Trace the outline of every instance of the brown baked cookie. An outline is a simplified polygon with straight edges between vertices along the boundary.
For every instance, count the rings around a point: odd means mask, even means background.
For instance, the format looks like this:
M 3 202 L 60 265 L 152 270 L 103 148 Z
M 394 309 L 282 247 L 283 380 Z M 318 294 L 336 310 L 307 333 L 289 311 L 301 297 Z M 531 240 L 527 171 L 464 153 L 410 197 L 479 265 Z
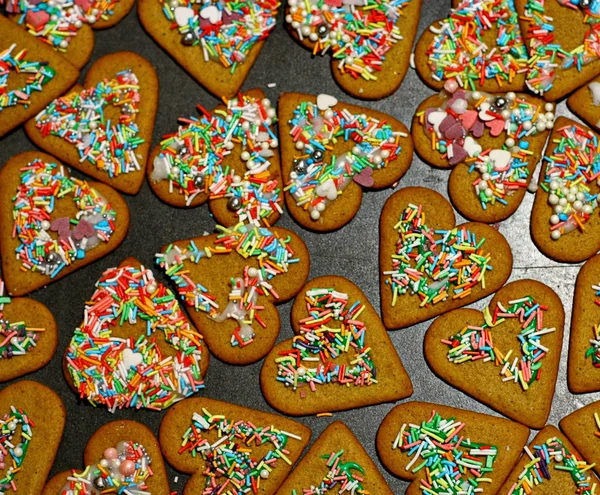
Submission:
M 529 56 L 518 23 L 518 15 L 514 9 L 512 0 L 491 1 L 487 0 L 453 0 L 451 9 L 447 18 L 434 22 L 422 34 L 415 47 L 414 54 L 415 69 L 424 82 L 433 88 L 439 90 L 443 88 L 445 81 L 453 81 L 461 87 L 491 92 L 521 91 L 525 90 L 525 75 Z
M 192 398 L 175 405 L 164 417 L 160 427 L 159 438 L 162 451 L 166 461 L 177 470 L 192 475 L 186 485 L 182 495 L 198 495 L 209 488 L 216 492 L 226 493 L 227 486 L 233 484 L 241 490 L 252 490 L 263 495 L 273 495 L 292 469 L 311 437 L 311 431 L 308 427 L 279 415 L 264 412 L 228 403 L 205 398 Z
M 0 391 L 0 424 L 2 431 L 0 435 L 0 463 L 2 463 L 2 479 L 0 483 L 0 489 L 9 493 L 13 491 L 21 495 L 37 495 L 41 493 L 56 455 L 60 455 L 59 448 L 66 420 L 66 412 L 60 397 L 51 389 L 34 381 L 22 380 L 12 384 Z
M 134 493 L 168 494 L 170 490 L 166 471 L 159 444 L 153 432 L 141 423 L 128 420 L 120 420 L 105 424 L 94 433 L 88 442 L 83 455 L 85 471 L 77 469 L 57 474 L 46 483 L 42 495 L 54 495 L 63 494 L 62 490 L 71 490 L 74 495 L 83 495 L 89 493 L 90 485 L 98 490 L 107 489 L 114 486 L 128 485 L 128 490 Z M 118 470 L 108 469 L 117 461 Z
M 468 219 L 489 223 L 496 223 L 510 217 L 522 202 L 536 167 L 542 155 L 549 131 L 554 124 L 554 105 L 533 96 L 511 92 L 495 95 L 478 91 L 466 91 L 458 88 L 455 80 L 448 80 L 441 94 L 428 97 L 418 107 L 412 122 L 412 135 L 417 153 L 425 161 L 435 167 L 452 169 L 448 185 L 450 199 L 458 211 Z
M 22 298 L 13 299 L 5 293 L 4 283 L 0 277 L 0 337 L 3 341 L 0 345 L 0 382 L 8 381 L 40 369 L 50 362 L 56 351 L 58 340 L 58 331 L 56 322 L 53 315 L 45 305 L 32 299 Z
M 322 94 L 317 96 L 295 93 L 283 93 L 279 100 L 279 130 L 282 158 L 282 168 L 285 184 L 287 208 L 296 221 L 306 228 L 324 232 L 338 229 L 352 220 L 360 208 L 364 189 L 380 189 L 392 186 L 405 174 L 412 162 L 413 146 L 408 130 L 401 122 L 386 114 L 363 107 L 338 102 L 334 97 Z
M 558 117 L 545 152 L 538 182 L 540 186 L 535 197 L 531 218 L 531 233 L 533 241 L 543 254 L 557 261 L 571 263 L 584 261 L 600 251 L 600 219 L 597 196 L 600 192 L 600 187 L 596 154 L 598 135 L 585 126 L 565 117 Z
M 67 383 L 82 399 L 86 399 L 94 406 L 106 406 L 111 412 L 124 408 L 146 408 L 152 410 L 161 410 L 203 389 L 209 362 L 209 355 L 203 343 L 203 338 L 189 320 L 173 292 L 155 279 L 154 274 L 134 258 L 127 258 L 116 268 L 110 268 L 103 273 L 85 307 L 82 324 L 76 329 L 63 357 L 63 370 Z M 100 368 L 96 365 L 99 360 L 105 365 Z
M 192 0 L 139 0 L 138 5 L 138 13 L 140 21 L 150 36 L 198 82 L 208 91 L 218 98 L 223 97 L 232 98 L 239 91 L 260 53 L 269 34 L 275 26 L 279 4 L 278 0 L 270 0 L 227 2 L 226 9 L 217 7 L 216 2 L 197 3 Z
M 106 55 L 95 61 L 88 71 L 83 86 L 76 86 L 72 92 L 57 99 L 24 126 L 27 135 L 36 145 L 70 165 L 126 194 L 136 194 L 143 184 L 147 159 L 150 148 L 158 102 L 158 77 L 152 64 L 135 53 L 122 51 Z M 96 106 L 91 115 L 81 111 L 81 103 L 92 100 Z
M 570 110 L 584 121 L 594 130 L 600 131 L 600 77 L 596 77 L 594 80 L 583 86 L 570 95 L 567 100 L 567 104 Z
M 395 192 L 385 203 L 380 219 L 380 282 L 382 319 L 387 329 L 404 328 L 429 319 L 454 309 L 470 304 L 495 292 L 506 282 L 512 271 L 513 259 L 510 247 L 503 235 L 492 227 L 479 223 L 467 223 L 457 226 L 453 208 L 445 198 L 433 190 L 420 187 L 408 187 Z
M 529 436 L 529 429 L 518 423 L 488 415 L 431 403 L 419 402 L 408 402 L 392 408 L 379 427 L 376 442 L 378 454 L 385 467 L 398 477 L 412 482 L 406 492 L 407 495 L 416 495 L 424 493 L 450 493 L 448 484 L 452 483 L 453 491 L 460 493 L 463 486 L 468 483 L 477 491 L 490 495 L 507 492 L 499 490 L 517 459 Z M 470 463 L 457 468 L 455 463 L 458 459 Z M 425 492 L 425 488 L 436 490 Z
M 229 226 L 240 222 L 273 225 L 281 215 L 282 186 L 278 142 L 274 132 L 277 113 L 261 89 L 254 89 L 237 95 L 209 112 L 200 107 L 202 115 L 183 120 L 187 125 L 180 125 L 176 132 L 165 135 L 162 141 L 151 153 L 147 170 L 148 182 L 155 194 L 165 203 L 178 207 L 195 207 L 208 201 L 211 212 L 219 224 Z
M 458 309 L 445 314 L 436 319 L 427 331 L 424 342 L 425 357 L 429 365 L 437 375 L 453 386 L 501 413 L 532 428 L 539 429 L 545 425 L 551 409 L 559 367 L 564 327 L 564 311 L 560 298 L 550 287 L 533 280 L 519 280 L 506 285 L 496 293 L 489 306 L 482 312 L 472 309 Z
M 600 254 L 588 259 L 579 272 L 575 286 L 570 333 L 569 355 L 568 362 L 568 386 L 572 393 L 586 393 L 600 391 Z
M 600 475 L 600 401 L 596 401 L 582 408 L 578 409 L 560 421 L 560 428 L 586 460 L 595 465 L 594 468 L 596 474 Z
M 41 152 L 24 152 L 13 157 L 0 168 L 0 251 L 2 255 L 2 271 L 8 294 L 15 296 L 20 296 L 47 285 L 108 254 L 118 247 L 126 236 L 129 226 L 129 212 L 126 202 L 115 190 L 101 183 L 83 181 L 70 176 L 70 170 L 53 157 Z
M 327 493 L 344 492 L 369 495 L 394 495 L 392 491 L 369 455 L 350 429 L 342 421 L 335 421 L 327 427 L 303 457 L 275 495 L 289 495 L 309 493 Z
M 276 345 L 264 361 L 260 376 L 261 389 L 268 403 L 276 409 L 288 415 L 298 416 L 346 410 L 403 399 L 413 394 L 412 384 L 379 316 L 360 288 L 345 278 L 330 275 L 313 279 L 302 290 L 294 302 L 291 313 L 291 323 L 296 336 Z
M 500 493 L 510 495 L 551 495 L 576 493 L 584 495 L 593 495 L 592 484 L 597 486 L 600 482 L 590 469 L 590 465 L 579 453 L 571 443 L 556 427 L 549 425 L 539 432 L 528 446 L 501 489 Z
M 218 233 L 192 239 L 177 241 L 165 246 L 157 256 L 156 262 L 172 280 L 180 297 L 190 309 L 190 318 L 203 335 L 210 350 L 217 358 L 230 364 L 250 364 L 264 357 L 272 348 L 279 334 L 280 325 L 279 314 L 275 306 L 292 298 L 299 292 L 307 279 L 310 267 L 309 253 L 302 239 L 294 232 L 279 227 L 262 228 L 239 224 L 230 228 L 217 226 Z
M 418 27 L 422 0 L 409 0 L 402 2 L 366 2 L 363 9 L 363 2 L 337 2 L 327 3 L 321 8 L 322 2 L 307 11 L 300 0 L 287 1 L 285 22 L 289 32 L 296 41 L 314 54 L 331 55 L 331 68 L 334 79 L 345 92 L 354 97 L 367 100 L 378 100 L 393 94 L 400 86 L 409 67 L 411 51 Z
M 530 90 L 539 94 L 549 101 L 559 100 L 600 73 L 598 38 L 599 34 L 596 18 L 600 12 L 596 2 L 580 2 L 576 3 L 565 0 L 514 0 L 521 29 L 530 56 L 526 82 Z

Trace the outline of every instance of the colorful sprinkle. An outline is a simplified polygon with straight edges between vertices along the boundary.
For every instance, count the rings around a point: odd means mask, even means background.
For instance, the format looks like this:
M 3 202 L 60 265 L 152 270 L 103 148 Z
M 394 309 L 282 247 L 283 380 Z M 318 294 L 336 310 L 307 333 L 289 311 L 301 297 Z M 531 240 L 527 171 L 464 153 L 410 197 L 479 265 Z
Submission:
M 16 478 L 27 455 L 28 448 L 33 435 L 33 429 L 35 426 L 32 421 L 28 418 L 27 413 L 10 405 L 11 414 L 5 414 L 0 421 L 0 470 L 4 471 L 0 482 L 0 493 L 17 492 Z M 19 433 L 16 432 L 20 429 Z
M 363 483 L 365 471 L 359 464 L 352 462 L 342 462 L 344 455 L 344 449 L 332 452 L 330 455 L 321 455 L 320 457 L 326 460 L 326 466 L 330 469 L 318 486 L 312 486 L 308 489 L 303 489 L 302 495 L 324 495 L 329 493 L 337 487 L 338 489 L 337 494 L 360 495 L 371 495 L 370 491 L 364 489 Z M 297 495 L 296 490 L 292 490 L 292 495 Z M 360 473 L 355 475 L 354 471 Z
M 600 368 L 600 323 L 593 325 L 593 337 L 590 341 L 590 347 L 586 353 L 586 358 L 591 358 L 592 364 L 595 368 Z M 596 297 L 595 304 L 600 306 L 600 284 L 591 287 L 593 288 Z

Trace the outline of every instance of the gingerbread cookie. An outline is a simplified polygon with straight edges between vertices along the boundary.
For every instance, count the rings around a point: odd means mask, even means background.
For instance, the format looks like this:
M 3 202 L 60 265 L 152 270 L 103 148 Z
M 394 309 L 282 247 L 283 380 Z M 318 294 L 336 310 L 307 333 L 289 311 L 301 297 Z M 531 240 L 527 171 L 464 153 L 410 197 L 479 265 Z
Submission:
M 0 30 L 2 37 L 0 44 L 0 137 L 22 124 L 41 110 L 51 101 L 69 89 L 77 80 L 79 72 L 76 68 L 46 45 L 25 34 L 22 30 L 12 22 L 0 15 Z
M 146 163 L 151 143 L 158 101 L 158 79 L 154 68 L 146 59 L 132 52 L 116 52 L 102 57 L 94 62 L 87 74 L 82 88 L 78 86 L 71 92 L 54 101 L 25 125 L 26 133 L 36 145 L 54 155 L 69 165 L 127 194 L 136 194 L 141 187 L 144 179 Z
M 448 17 L 433 23 L 424 31 L 415 47 L 414 59 L 417 72 L 427 85 L 439 90 L 443 88 L 445 80 L 455 81 L 459 87 L 471 90 L 479 90 L 491 92 L 521 91 L 525 90 L 525 77 L 529 57 L 518 23 L 518 15 L 514 6 L 514 0 L 453 0 L 453 5 Z
M 580 270 L 575 286 L 570 336 L 568 367 L 568 381 L 569 389 L 574 393 L 586 393 L 600 391 L 600 255 L 596 255 L 588 260 Z
M 441 405 L 421 402 L 409 402 L 397 406 L 391 410 L 380 425 L 376 440 L 377 450 L 383 464 L 395 475 L 412 482 L 406 491 L 406 495 L 460 493 L 484 493 L 488 495 L 505 492 L 499 490 L 516 461 L 529 436 L 529 430 L 524 426 L 505 419 Z
M 586 462 L 566 437 L 554 426 L 547 426 L 538 433 L 529 445 L 512 471 L 502 488 L 500 493 L 510 495 L 547 495 L 577 493 L 579 495 L 594 495 L 600 482 L 591 470 L 592 466 Z
M 596 131 L 600 131 L 600 77 L 596 77 L 593 81 L 583 86 L 570 95 L 567 100 L 567 104 L 570 110 Z
M 564 117 L 559 117 L 550 138 L 543 161 L 538 182 L 540 186 L 535 197 L 531 218 L 531 233 L 534 243 L 544 255 L 561 262 L 574 263 L 584 261 L 600 251 L 600 218 L 598 204 L 598 195 L 600 191 L 600 156 L 598 152 L 598 135 L 579 123 Z
M 47 482 L 41 495 L 99 495 L 111 490 L 115 493 L 147 494 L 158 495 L 169 493 L 169 483 L 159 444 L 153 432 L 142 424 L 134 421 L 120 420 L 105 424 L 92 435 L 84 451 L 84 464 L 86 468 L 82 471 L 74 470 L 57 474 Z
M 560 360 L 564 327 L 564 310 L 560 299 L 550 287 L 533 280 L 519 280 L 506 285 L 496 293 L 489 306 L 482 312 L 472 309 L 458 309 L 445 314 L 434 321 L 426 333 L 424 344 L 425 358 L 435 373 L 453 386 L 514 420 L 536 429 L 542 428 L 548 419 L 554 394 Z
M 194 495 L 202 493 L 225 493 L 233 488 L 239 493 L 259 493 L 263 495 L 273 495 L 289 473 L 310 439 L 311 431 L 308 427 L 284 417 L 224 402 L 203 398 L 192 398 L 175 405 L 163 418 L 159 433 L 160 445 L 166 460 L 177 470 L 192 475 L 186 485 L 182 495 Z
M 342 421 L 336 421 L 327 427 L 307 452 L 275 495 L 316 494 L 331 494 L 354 493 L 364 495 L 393 495 L 392 491 L 379 471 L 374 462 L 350 429 Z
M 417 152 L 422 159 L 435 167 L 452 169 L 448 186 L 450 199 L 461 214 L 471 220 L 492 223 L 501 221 L 512 215 L 521 203 L 531 180 L 532 175 L 542 155 L 549 131 L 554 125 L 554 105 L 533 96 L 511 92 L 495 95 L 481 92 L 459 89 L 455 80 L 451 79 L 445 83 L 445 89 L 438 95 L 428 97 L 419 105 L 412 124 L 412 134 Z
M 15 296 L 23 295 L 45 286 L 104 256 L 117 248 L 126 236 L 129 226 L 129 212 L 126 202 L 115 190 L 103 184 L 85 181 L 71 177 L 69 169 L 49 155 L 39 152 L 24 152 L 13 157 L 0 169 L 0 250 L 2 254 L 3 275 L 8 294 Z
M 515 6 L 519 15 L 519 22 L 530 55 L 527 73 L 526 84 L 530 90 L 542 96 L 549 101 L 559 100 L 600 73 L 600 25 L 598 21 L 600 13 L 600 5 L 597 1 L 583 0 L 515 0 Z
M 413 391 L 412 384 L 379 316 L 362 291 L 345 277 L 327 276 L 312 279 L 302 290 L 303 297 L 297 297 L 291 310 L 291 323 L 296 336 L 275 346 L 264 362 L 260 376 L 261 389 L 267 401 L 271 406 L 288 415 L 297 416 L 344 410 L 399 400 L 411 396 Z
M 411 51 L 418 27 L 422 0 L 401 0 L 391 1 L 369 0 L 358 2 L 351 0 L 318 0 L 310 5 L 309 10 L 301 0 L 287 0 L 286 26 L 294 39 L 314 54 L 331 55 L 331 66 L 334 79 L 344 91 L 357 98 L 369 100 L 381 99 L 394 93 L 400 86 L 409 67 Z
M 0 479 L 0 493 L 17 493 L 21 495 L 37 495 L 41 493 L 55 458 L 58 453 L 66 419 L 65 408 L 59 396 L 49 388 L 34 381 L 21 380 L 3 389 L 0 393 L 0 464 L 2 468 Z
M 140 0 L 138 4 L 138 14 L 141 22 L 148 34 L 196 80 L 207 90 L 217 97 L 233 98 L 240 89 L 259 55 L 266 40 L 275 26 L 280 4 L 278 0 L 241 1 L 223 0 L 211 0 L 201 3 L 190 0 Z
M 204 388 L 204 377 L 207 371 L 209 359 L 203 344 L 203 338 L 189 321 L 173 292 L 155 279 L 153 273 L 133 258 L 128 258 L 117 267 L 106 270 L 96 284 L 92 297 L 86 304 L 82 324 L 76 330 L 65 352 L 63 366 L 68 385 L 91 404 L 106 406 L 111 412 L 124 408 L 162 410 Z M 158 330 L 162 332 L 161 339 L 157 334 Z
M 600 401 L 596 401 L 582 408 L 578 409 L 560 421 L 560 428 L 573 444 L 576 448 L 590 464 L 594 464 L 594 469 L 596 474 L 600 475 Z
M 282 167 L 286 193 L 286 202 L 289 212 L 303 227 L 318 231 L 331 231 L 343 226 L 352 220 L 360 208 L 364 188 L 379 189 L 393 185 L 403 176 L 411 165 L 413 154 L 412 141 L 404 124 L 386 114 L 362 107 L 338 102 L 334 97 L 322 94 L 317 97 L 298 93 L 285 93 L 280 96 L 279 102 Z
M 230 99 L 210 112 L 199 106 L 202 115 L 198 118 L 180 119 L 181 124 L 176 133 L 167 134 L 151 154 L 147 171 L 149 183 L 154 192 L 162 201 L 177 207 L 194 207 L 208 202 L 217 223 L 228 226 L 239 222 L 271 225 L 276 222 L 282 212 L 281 199 L 282 190 L 278 141 L 274 131 L 276 119 L 276 111 L 261 89 L 254 89 Z
M 457 226 L 453 209 L 449 202 L 438 193 L 422 187 L 411 187 L 399 190 L 386 201 L 380 219 L 380 285 L 382 318 L 387 329 L 397 329 L 407 327 L 479 300 L 497 291 L 507 280 L 511 273 L 513 261 L 511 249 L 503 235 L 492 227 L 479 223 L 467 223 Z

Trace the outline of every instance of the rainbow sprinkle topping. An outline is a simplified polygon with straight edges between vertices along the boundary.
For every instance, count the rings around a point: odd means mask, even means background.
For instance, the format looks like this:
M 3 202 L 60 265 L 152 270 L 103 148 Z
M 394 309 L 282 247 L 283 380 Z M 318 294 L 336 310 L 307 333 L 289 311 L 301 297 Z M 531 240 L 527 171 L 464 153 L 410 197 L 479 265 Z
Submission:
M 364 489 L 363 483 L 364 477 L 359 475 L 364 475 L 365 471 L 359 464 L 352 462 L 342 462 L 344 451 L 343 449 L 328 455 L 322 455 L 321 458 L 326 460 L 326 465 L 329 469 L 318 487 L 313 485 L 308 489 L 303 489 L 302 495 L 324 495 L 338 487 L 337 494 L 347 493 L 353 495 L 371 495 L 370 491 Z M 296 490 L 292 490 L 292 495 L 298 495 Z M 361 474 L 354 474 L 355 471 Z
M 600 368 L 600 323 L 594 325 L 593 330 L 593 337 L 590 341 L 590 347 L 586 353 L 586 358 L 591 358 L 593 366 L 596 368 Z M 597 298 L 595 301 L 596 305 L 600 306 L 600 284 L 591 287 L 593 289 Z
M 4 471 L 0 482 L 0 493 L 17 492 L 16 478 L 26 457 L 29 444 L 33 436 L 33 429 L 35 426 L 32 421 L 28 418 L 27 413 L 10 405 L 11 413 L 4 415 L 0 421 L 0 469 Z M 16 432 L 20 428 L 19 434 Z

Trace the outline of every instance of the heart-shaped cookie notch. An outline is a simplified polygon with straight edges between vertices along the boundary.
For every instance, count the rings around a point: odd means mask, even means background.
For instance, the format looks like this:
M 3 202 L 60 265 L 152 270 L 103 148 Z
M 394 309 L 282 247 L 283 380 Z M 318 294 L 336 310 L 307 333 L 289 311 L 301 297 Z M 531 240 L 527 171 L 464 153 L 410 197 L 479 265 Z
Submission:
M 401 122 L 386 114 L 362 107 L 339 102 L 328 94 L 315 96 L 297 93 L 283 93 L 279 99 L 279 132 L 281 147 L 282 168 L 287 208 L 296 221 L 308 229 L 324 232 L 340 228 L 352 220 L 360 208 L 364 188 L 380 189 L 392 186 L 406 173 L 412 162 L 413 146 L 408 130 Z
M 239 1 L 215 0 L 199 3 L 189 0 L 141 0 L 138 4 L 138 15 L 143 26 L 149 35 L 197 81 L 214 96 L 232 98 L 239 91 L 261 51 L 267 38 L 275 26 L 279 5 L 279 0 Z
M 95 61 L 89 69 L 82 87 L 78 85 L 69 93 L 55 100 L 25 125 L 26 134 L 36 145 L 60 159 L 67 164 L 127 194 L 137 194 L 144 181 L 146 163 L 150 149 L 158 102 L 158 77 L 152 64 L 137 54 L 123 51 L 106 55 Z M 93 110 L 89 110 L 87 105 L 92 105 Z
M 412 384 L 379 316 L 362 291 L 350 281 L 342 277 L 326 276 L 313 279 L 304 287 L 294 302 L 291 313 L 291 323 L 296 336 L 276 345 L 265 359 L 260 376 L 261 389 L 268 403 L 276 409 L 288 415 L 298 416 L 345 410 L 404 399 L 413 394 Z
M 404 328 L 429 319 L 451 310 L 470 304 L 495 292 L 506 282 L 512 271 L 513 260 L 510 246 L 502 234 L 491 226 L 473 222 L 456 225 L 454 210 L 448 201 L 434 190 L 418 187 L 400 189 L 386 201 L 380 217 L 380 285 L 382 318 L 387 329 Z
M 466 484 L 472 486 L 473 493 L 480 491 L 487 494 L 508 493 L 499 490 L 518 458 L 529 436 L 529 429 L 522 425 L 502 418 L 437 404 L 421 402 L 408 402 L 397 406 L 389 412 L 379 427 L 376 442 L 377 451 L 384 466 L 396 476 L 411 482 L 405 495 L 417 495 L 425 493 L 441 493 L 453 489 L 459 494 Z M 474 463 L 468 468 L 458 467 L 462 461 Z M 422 461 L 427 458 L 431 463 Z
M 3 275 L 8 294 L 15 296 L 20 296 L 47 285 L 108 254 L 118 247 L 126 236 L 129 226 L 129 210 L 123 198 L 110 187 L 100 183 L 84 181 L 70 176 L 70 170 L 51 156 L 40 152 L 24 152 L 13 157 L 1 168 L 0 176 L 0 250 L 3 254 L 2 259 Z
M 160 426 L 159 437 L 161 448 L 167 462 L 177 470 L 187 474 L 192 474 L 183 491 L 183 495 L 192 495 L 202 493 L 207 490 L 225 491 L 232 483 L 243 493 L 257 492 L 266 495 L 273 495 L 289 473 L 310 440 L 311 430 L 300 423 L 276 414 L 268 413 L 224 402 L 203 398 L 192 398 L 175 405 L 164 417 Z M 233 450 L 237 454 L 233 457 L 228 454 Z
M 42 495 L 55 495 L 69 489 L 77 494 L 90 493 L 88 490 L 92 489 L 92 493 L 99 493 L 114 486 L 128 486 L 127 490 L 133 493 L 167 494 L 170 490 L 168 478 L 158 441 L 152 431 L 144 425 L 135 421 L 125 420 L 118 420 L 103 425 L 91 436 L 84 450 L 83 461 L 86 470 L 75 469 L 57 474 L 46 483 Z
M 172 243 L 164 247 L 156 257 L 156 262 L 177 287 L 177 293 L 190 310 L 190 318 L 202 333 L 209 349 L 217 358 L 230 364 L 250 364 L 264 357 L 272 348 L 279 334 L 280 326 L 279 314 L 275 306 L 294 297 L 305 283 L 310 269 L 310 257 L 306 246 L 300 237 L 292 231 L 277 227 L 268 228 L 239 224 L 231 228 L 217 227 L 218 233 Z
M 564 310 L 560 299 L 552 289 L 542 283 L 532 280 L 519 280 L 508 284 L 498 291 L 484 312 L 466 308 L 449 312 L 435 320 L 426 333 L 424 344 L 425 357 L 429 365 L 438 376 L 453 386 L 505 415 L 530 427 L 538 429 L 544 426 L 549 415 L 558 374 L 564 327 Z
M 535 169 L 542 155 L 550 130 L 554 124 L 554 105 L 534 96 L 511 92 L 495 95 L 478 91 L 457 89 L 453 81 L 448 81 L 444 90 L 440 94 L 428 97 L 419 105 L 412 122 L 412 135 L 417 153 L 425 161 L 437 168 L 452 168 L 448 184 L 448 191 L 452 203 L 461 214 L 470 220 L 488 223 L 496 223 L 510 217 L 520 205 L 530 184 Z
M 208 370 L 209 357 L 200 334 L 192 325 L 173 292 L 155 279 L 154 274 L 133 258 L 127 258 L 118 267 L 107 269 L 97 282 L 91 299 L 86 303 L 82 324 L 76 329 L 63 357 L 63 370 L 68 384 L 83 399 L 87 399 L 91 404 L 105 406 L 112 412 L 124 408 L 162 410 L 204 388 L 204 378 Z M 96 364 L 99 359 L 104 364 L 100 369 Z
M 355 98 L 370 100 L 377 100 L 393 94 L 400 86 L 409 67 L 411 50 L 418 29 L 422 0 L 412 0 L 392 3 L 370 0 L 358 3 L 351 0 L 329 0 L 313 5 L 311 9 L 306 9 L 300 0 L 288 0 L 285 21 L 289 32 L 296 41 L 314 54 L 331 55 L 331 68 L 334 79 L 342 89 Z
M 229 226 L 239 222 L 270 225 L 277 221 L 281 213 L 282 186 L 280 169 L 279 144 L 275 134 L 276 111 L 261 89 L 253 89 L 233 97 L 210 112 L 199 106 L 201 114 L 198 118 L 180 119 L 180 126 L 176 132 L 164 136 L 162 142 L 151 152 L 147 173 L 150 186 L 159 199 L 175 207 L 195 207 L 208 201 L 211 212 L 219 224 Z

